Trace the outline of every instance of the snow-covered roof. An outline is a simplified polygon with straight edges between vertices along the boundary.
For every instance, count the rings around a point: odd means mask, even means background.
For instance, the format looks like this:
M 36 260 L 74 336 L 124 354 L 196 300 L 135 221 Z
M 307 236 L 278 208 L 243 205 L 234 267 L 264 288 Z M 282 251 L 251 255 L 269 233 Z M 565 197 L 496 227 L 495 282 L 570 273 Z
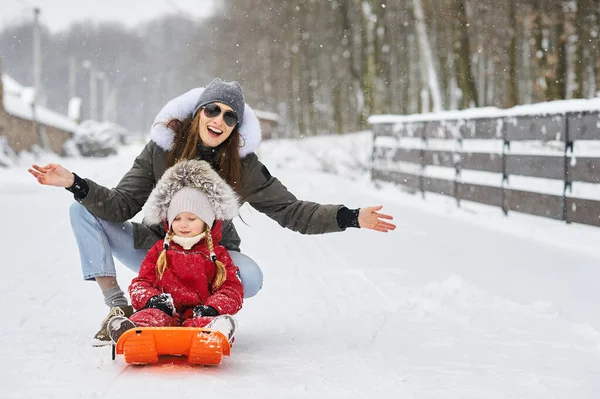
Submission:
M 28 120 L 33 120 L 33 111 L 31 107 L 24 97 L 27 93 L 26 88 L 22 86 L 8 75 L 2 73 L 2 82 L 4 87 L 3 104 L 4 109 L 8 114 Z M 42 106 L 36 106 L 36 118 L 38 122 L 44 125 L 50 126 L 70 132 L 75 132 L 77 125 L 75 122 L 66 116 Z
M 265 111 L 255 110 L 254 111 L 255 114 L 258 119 L 274 121 L 274 122 L 278 122 L 279 118 L 277 114 Z
M 3 86 L 4 94 L 9 93 L 20 96 L 23 90 L 23 86 L 21 85 L 16 81 L 8 75 L 4 74 L 2 74 L 1 79 L 2 77 L 2 82 Z
M 368 118 L 368 122 L 372 124 L 385 123 L 401 123 L 444 120 L 453 120 L 483 118 L 496 118 L 520 116 L 525 116 L 529 115 L 534 116 L 562 114 L 570 112 L 600 111 L 600 98 L 595 98 L 591 99 L 578 99 L 562 100 L 515 106 L 515 107 L 507 109 L 502 109 L 494 107 L 471 108 L 463 110 L 445 111 L 437 113 L 428 113 L 405 115 L 373 115 Z

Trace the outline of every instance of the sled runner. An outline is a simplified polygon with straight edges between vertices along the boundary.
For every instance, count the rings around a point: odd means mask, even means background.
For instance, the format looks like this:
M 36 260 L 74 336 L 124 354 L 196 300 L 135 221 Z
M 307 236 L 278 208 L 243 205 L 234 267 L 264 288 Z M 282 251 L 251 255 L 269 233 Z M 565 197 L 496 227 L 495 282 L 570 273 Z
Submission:
M 131 329 L 123 333 L 112 347 L 112 357 L 114 361 L 116 354 L 123 354 L 125 361 L 129 364 L 142 364 L 157 363 L 160 355 L 169 355 L 186 356 L 189 363 L 200 365 L 215 365 L 220 364 L 222 357 L 230 355 L 230 344 L 225 336 L 221 332 L 206 328 L 184 327 L 142 327 Z

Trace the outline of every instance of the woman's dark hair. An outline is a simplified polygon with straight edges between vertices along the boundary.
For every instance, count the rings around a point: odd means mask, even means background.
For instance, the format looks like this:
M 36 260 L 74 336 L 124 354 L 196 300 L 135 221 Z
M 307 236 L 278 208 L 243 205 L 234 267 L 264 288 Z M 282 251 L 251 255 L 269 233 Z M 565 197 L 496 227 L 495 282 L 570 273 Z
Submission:
M 173 119 L 166 123 L 166 126 L 175 132 L 174 145 L 173 149 L 167 153 L 167 168 L 182 160 L 188 160 L 196 158 L 198 145 L 200 141 L 199 126 L 200 113 L 198 113 L 195 118 L 189 117 L 181 121 L 177 119 Z M 234 190 L 237 194 L 241 196 L 240 189 L 241 167 L 241 160 L 239 154 L 239 150 L 241 137 L 238 130 L 238 126 L 236 125 L 229 137 L 221 144 L 217 147 L 216 162 L 216 169 L 219 174 Z

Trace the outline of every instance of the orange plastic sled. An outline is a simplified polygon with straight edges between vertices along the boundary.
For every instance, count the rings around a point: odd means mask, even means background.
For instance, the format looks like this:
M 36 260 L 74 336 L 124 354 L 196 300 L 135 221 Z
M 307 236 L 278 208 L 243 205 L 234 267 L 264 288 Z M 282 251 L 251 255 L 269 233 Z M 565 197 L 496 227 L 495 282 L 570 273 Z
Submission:
M 125 361 L 129 364 L 142 364 L 157 363 L 160 355 L 167 355 L 186 356 L 189 363 L 200 365 L 215 365 L 220 364 L 222 357 L 230 355 L 230 345 L 226 337 L 221 333 L 215 330 L 191 327 L 143 327 L 131 329 L 122 334 L 117 343 L 113 347 L 113 361 L 117 354 L 123 354 Z

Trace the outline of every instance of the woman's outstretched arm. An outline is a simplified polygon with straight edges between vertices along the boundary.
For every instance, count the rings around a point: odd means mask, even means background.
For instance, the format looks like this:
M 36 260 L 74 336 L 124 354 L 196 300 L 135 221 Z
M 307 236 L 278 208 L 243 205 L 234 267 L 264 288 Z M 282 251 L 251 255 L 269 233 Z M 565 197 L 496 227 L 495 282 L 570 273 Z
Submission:
M 154 152 L 159 150 L 154 142 L 149 142 L 135 160 L 131 168 L 114 188 L 110 189 L 96 183 L 90 179 L 84 179 L 57 164 L 49 164 L 45 166 L 34 165 L 28 170 L 37 180 L 41 184 L 66 188 L 73 193 L 76 200 L 95 216 L 105 220 L 120 222 L 126 221 L 134 217 L 142 208 L 156 182 L 154 174 Z
M 386 221 L 394 219 L 390 215 L 379 213 L 383 206 L 368 207 L 351 210 L 342 205 L 327 205 L 298 199 L 276 178 L 271 175 L 255 154 L 250 154 L 242 160 L 242 198 L 253 207 L 277 222 L 283 227 L 305 234 L 319 234 L 342 231 L 349 227 L 359 227 L 384 232 L 394 230 L 396 226 Z

